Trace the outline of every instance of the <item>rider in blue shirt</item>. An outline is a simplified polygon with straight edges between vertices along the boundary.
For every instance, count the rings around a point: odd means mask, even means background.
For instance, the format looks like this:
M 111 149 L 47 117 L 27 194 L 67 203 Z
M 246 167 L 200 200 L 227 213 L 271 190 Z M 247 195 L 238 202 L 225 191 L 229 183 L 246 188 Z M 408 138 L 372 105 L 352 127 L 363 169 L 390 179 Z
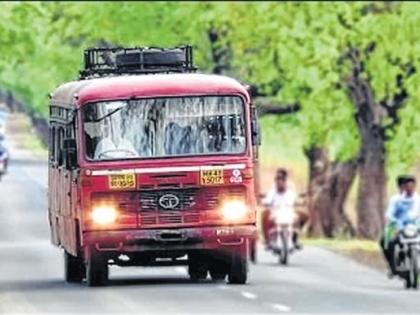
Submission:
M 415 191 L 415 184 L 416 186 L 415 178 L 411 176 L 400 176 L 397 180 L 400 192 L 393 196 L 390 200 L 386 213 L 386 229 L 385 234 L 381 241 L 381 246 L 390 268 L 390 276 L 396 274 L 394 259 L 394 247 L 396 243 L 395 235 L 395 231 L 399 231 L 404 228 L 407 223 L 420 220 L 420 196 Z
M 402 229 L 408 222 L 412 222 L 414 220 L 418 220 L 420 213 L 420 200 L 419 196 L 415 191 L 415 179 L 412 177 L 406 177 L 404 181 L 404 191 L 398 195 L 394 196 L 390 201 L 386 214 L 387 223 L 393 226 L 398 230 Z

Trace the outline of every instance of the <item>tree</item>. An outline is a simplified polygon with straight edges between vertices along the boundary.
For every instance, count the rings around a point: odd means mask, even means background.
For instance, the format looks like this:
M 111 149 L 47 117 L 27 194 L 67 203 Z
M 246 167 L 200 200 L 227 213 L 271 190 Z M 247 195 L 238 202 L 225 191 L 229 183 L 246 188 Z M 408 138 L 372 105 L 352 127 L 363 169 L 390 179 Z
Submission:
M 334 23 L 332 12 L 337 12 L 338 5 L 321 4 L 265 3 L 252 6 L 248 5 L 241 7 L 232 3 L 230 15 L 236 23 L 231 31 L 235 70 L 250 81 L 256 84 L 262 92 L 276 98 L 278 103 L 295 104 L 301 108 L 293 121 L 299 125 L 306 139 L 305 153 L 308 159 L 310 172 L 308 181 L 309 205 L 311 215 L 310 230 L 312 235 L 324 235 L 332 237 L 342 233 L 353 234 L 353 229 L 343 210 L 345 200 L 354 178 L 356 167 L 355 158 L 358 147 L 358 137 L 352 115 L 353 110 L 345 91 L 338 86 L 340 78 L 337 61 L 340 56 L 340 48 L 343 35 L 337 21 Z
M 344 58 L 349 71 L 343 77 L 342 81 L 356 112 L 355 118 L 360 136 L 361 142 L 359 157 L 359 174 L 360 180 L 357 205 L 358 215 L 358 231 L 361 236 L 372 238 L 378 237 L 382 231 L 383 223 L 383 210 L 385 206 L 386 187 L 387 143 L 402 140 L 395 137 L 396 128 L 401 124 L 400 111 L 412 100 L 416 98 L 418 93 L 411 85 L 418 80 L 417 76 L 419 48 L 417 44 L 420 38 L 418 32 L 414 30 L 420 22 L 420 14 L 416 13 L 419 5 L 410 3 L 399 4 L 381 3 L 375 3 L 364 7 L 351 19 L 340 19 L 340 23 L 350 32 L 350 36 Z M 408 111 L 417 112 L 419 105 L 411 102 Z M 392 38 L 392 41 L 385 41 L 386 38 Z
M 174 46 L 183 43 L 192 43 L 196 48 L 195 59 L 202 70 L 231 75 L 256 86 L 258 97 L 255 101 L 265 115 L 292 113 L 281 123 L 298 125 L 305 140 L 304 151 L 308 159 L 309 171 L 308 189 L 310 193 L 311 229 L 314 234 L 332 237 L 345 231 L 350 233 L 354 230 L 345 215 L 344 202 L 356 174 L 360 177 L 358 192 L 358 232 L 361 237 L 376 238 L 382 230 L 387 173 L 407 172 L 411 164 L 419 157 L 415 137 L 420 135 L 417 127 L 420 122 L 419 59 L 419 35 L 417 29 L 420 22 L 419 3 L 374 3 L 365 2 L 343 3 L 171 3 L 43 3 L 4 3 L 0 12 L 0 85 L 25 101 L 29 112 L 35 116 L 47 117 L 46 94 L 61 83 L 75 78 L 82 64 L 82 49 L 104 41 L 118 45 Z

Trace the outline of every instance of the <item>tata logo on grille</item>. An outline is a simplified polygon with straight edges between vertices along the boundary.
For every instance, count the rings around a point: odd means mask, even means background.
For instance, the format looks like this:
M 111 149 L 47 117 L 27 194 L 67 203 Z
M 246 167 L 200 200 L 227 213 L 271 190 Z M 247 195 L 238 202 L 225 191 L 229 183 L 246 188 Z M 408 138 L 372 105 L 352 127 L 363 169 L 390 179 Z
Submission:
M 173 209 L 177 207 L 180 203 L 180 200 L 176 195 L 172 194 L 164 194 L 166 195 L 162 195 L 158 200 L 159 205 L 164 209 Z

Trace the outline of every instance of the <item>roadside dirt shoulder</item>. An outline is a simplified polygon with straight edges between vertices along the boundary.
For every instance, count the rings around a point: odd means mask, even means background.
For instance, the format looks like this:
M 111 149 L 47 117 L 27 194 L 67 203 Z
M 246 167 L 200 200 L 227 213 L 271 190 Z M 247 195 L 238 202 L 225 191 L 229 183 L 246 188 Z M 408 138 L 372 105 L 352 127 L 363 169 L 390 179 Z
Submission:
M 46 160 L 48 155 L 48 151 L 37 136 L 31 125 L 29 118 L 23 114 L 17 113 L 15 114 L 11 114 L 8 118 L 6 128 L 6 141 L 10 151 L 11 158 L 13 159 L 13 156 L 19 156 L 20 159 L 31 160 Z

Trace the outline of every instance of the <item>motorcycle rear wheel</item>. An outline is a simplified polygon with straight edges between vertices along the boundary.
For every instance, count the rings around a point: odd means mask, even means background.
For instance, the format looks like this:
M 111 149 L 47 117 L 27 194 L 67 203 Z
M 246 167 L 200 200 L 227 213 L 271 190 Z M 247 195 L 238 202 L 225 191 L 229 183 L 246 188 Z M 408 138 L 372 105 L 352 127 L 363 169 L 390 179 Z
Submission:
M 418 251 L 413 245 L 410 249 L 410 269 L 408 273 L 408 279 L 410 286 L 410 288 L 417 289 L 418 287 Z
M 288 263 L 288 253 L 289 255 L 288 246 L 288 241 L 286 237 L 282 234 L 281 237 L 282 244 L 282 248 L 280 251 L 279 255 L 279 260 L 280 264 L 285 265 L 289 264 Z

